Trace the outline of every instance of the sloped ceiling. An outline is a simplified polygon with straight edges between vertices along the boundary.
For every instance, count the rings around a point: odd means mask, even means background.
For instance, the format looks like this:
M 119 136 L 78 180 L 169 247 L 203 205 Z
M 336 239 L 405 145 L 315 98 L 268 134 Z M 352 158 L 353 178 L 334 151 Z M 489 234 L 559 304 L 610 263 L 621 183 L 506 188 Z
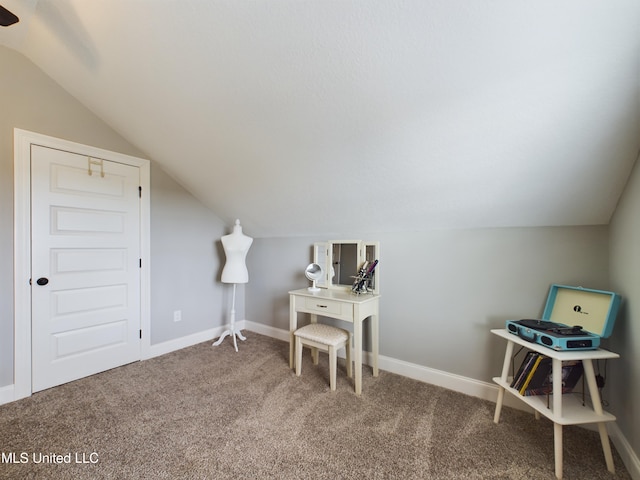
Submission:
M 0 0 L 3 5 L 21 16 L 20 24 L 0 30 L 0 42 L 25 54 L 58 83 L 171 174 L 192 193 L 232 225 L 238 217 L 250 236 L 338 235 L 344 232 L 414 231 L 435 228 L 583 225 L 608 224 L 638 153 L 640 139 L 640 3 L 636 0 L 270 0 Z

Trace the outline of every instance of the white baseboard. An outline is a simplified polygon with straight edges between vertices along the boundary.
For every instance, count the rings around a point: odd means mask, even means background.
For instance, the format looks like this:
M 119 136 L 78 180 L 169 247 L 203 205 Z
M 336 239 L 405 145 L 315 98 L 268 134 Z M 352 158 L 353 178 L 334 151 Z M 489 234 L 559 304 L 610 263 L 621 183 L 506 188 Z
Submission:
M 411 363 L 389 357 L 379 354 L 378 363 L 379 368 L 385 371 L 468 395 L 493 402 L 496 402 L 498 394 L 498 388 L 496 384 L 485 382 Z M 506 394 L 502 405 L 533 413 L 532 409 Z M 371 365 L 371 352 L 364 352 L 363 359 L 363 363 Z
M 149 350 L 143 354 L 143 360 L 152 358 L 195 345 L 199 343 L 210 341 L 220 336 L 229 326 L 225 325 L 211 329 L 210 329 L 190 335 L 167 341 L 150 346 Z M 235 324 L 241 330 L 245 328 L 245 321 L 240 321 Z
M 4 404 L 9 403 L 15 400 L 15 397 L 14 386 L 12 383 L 11 385 L 0 387 L 0 405 Z
M 244 328 L 250 331 L 266 336 L 277 339 L 282 341 L 289 342 L 290 335 L 288 330 L 285 330 L 245 320 L 244 319 Z
M 497 385 L 446 372 L 388 357 L 379 354 L 378 364 L 380 369 L 396 374 L 465 394 L 493 402 L 497 400 L 498 390 Z M 503 405 L 526 411 L 534 412 L 521 402 L 509 398 L 509 396 L 505 396 Z M 370 364 L 370 353 L 366 352 L 366 363 Z
M 640 480 L 640 460 L 623 434 L 616 422 L 612 422 L 607 424 L 608 433 L 617 451 L 620 455 L 630 475 L 633 480 Z

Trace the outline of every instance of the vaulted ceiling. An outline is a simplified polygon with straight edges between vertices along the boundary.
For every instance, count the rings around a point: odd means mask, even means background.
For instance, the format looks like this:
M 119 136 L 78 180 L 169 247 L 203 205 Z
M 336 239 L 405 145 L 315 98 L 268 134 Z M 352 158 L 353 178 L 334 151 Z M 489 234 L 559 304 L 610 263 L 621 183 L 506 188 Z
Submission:
M 230 225 L 240 217 L 246 232 L 254 237 L 340 234 L 344 232 L 412 231 L 439 228 L 522 226 L 594 225 L 608 224 L 640 148 L 640 1 L 634 0 L 245 0 L 0 0 L 1 4 L 21 17 L 17 25 L 0 29 L 0 43 L 22 52 L 60 85 L 161 166 Z

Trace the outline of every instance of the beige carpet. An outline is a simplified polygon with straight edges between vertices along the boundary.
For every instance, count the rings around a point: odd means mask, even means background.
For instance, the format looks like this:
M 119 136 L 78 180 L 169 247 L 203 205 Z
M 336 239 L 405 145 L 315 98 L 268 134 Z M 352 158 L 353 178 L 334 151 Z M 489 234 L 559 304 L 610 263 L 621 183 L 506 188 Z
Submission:
M 0 471 L 2 479 L 233 479 L 256 478 L 293 479 L 554 479 L 553 428 L 548 420 L 535 421 L 532 415 L 505 407 L 500 425 L 492 423 L 495 404 L 384 372 L 376 379 L 365 366 L 362 396 L 357 398 L 340 362 L 336 392 L 329 391 L 327 357 L 321 353 L 320 366 L 313 366 L 306 350 L 301 378 L 288 369 L 288 344 L 247 331 L 247 342 L 241 342 L 237 354 L 228 338 L 219 348 L 205 343 L 150 360 L 132 364 L 36 394 L 32 397 L 0 407 L 0 443 L 3 456 Z M 617 473 L 611 476 L 606 469 L 597 433 L 576 427 L 564 427 L 565 479 L 630 479 L 617 453 L 613 451 Z M 33 463 L 53 454 L 61 456 L 61 463 Z M 27 463 L 7 463 L 12 452 Z

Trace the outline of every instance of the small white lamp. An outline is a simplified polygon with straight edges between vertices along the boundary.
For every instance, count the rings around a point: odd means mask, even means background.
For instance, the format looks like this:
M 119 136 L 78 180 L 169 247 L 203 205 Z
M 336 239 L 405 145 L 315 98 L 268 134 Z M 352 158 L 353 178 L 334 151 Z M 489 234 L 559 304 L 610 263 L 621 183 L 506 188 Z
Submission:
M 313 282 L 312 287 L 308 287 L 308 291 L 312 292 L 316 292 L 320 290 L 320 288 L 316 287 L 316 281 L 320 280 L 324 273 L 322 267 L 318 264 L 312 263 L 307 266 L 305 270 L 305 277 Z

